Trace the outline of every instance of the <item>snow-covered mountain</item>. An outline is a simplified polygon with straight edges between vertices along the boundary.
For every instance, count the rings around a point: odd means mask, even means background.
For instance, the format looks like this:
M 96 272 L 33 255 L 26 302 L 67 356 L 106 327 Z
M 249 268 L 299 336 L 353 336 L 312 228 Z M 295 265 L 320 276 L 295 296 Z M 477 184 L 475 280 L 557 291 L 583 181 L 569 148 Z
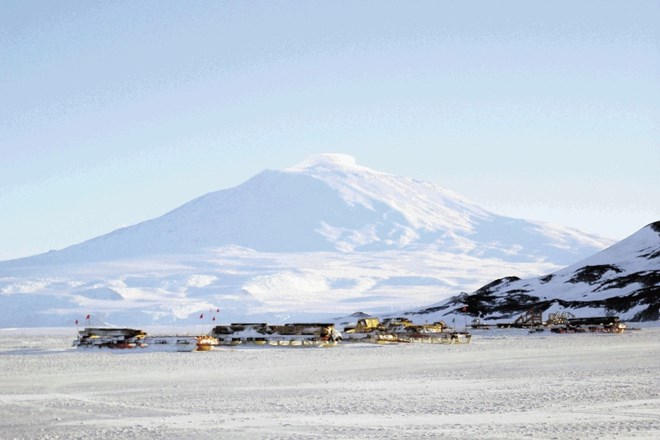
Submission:
M 500 216 L 487 211 L 456 194 L 434 184 L 375 171 L 357 164 L 352 157 L 338 154 L 324 154 L 311 157 L 299 165 L 280 171 L 264 171 L 237 187 L 204 195 L 158 218 L 119 230 L 65 249 L 28 258 L 24 262 L 33 264 L 116 260 L 134 257 L 187 253 L 230 245 L 244 247 L 264 252 L 369 251 L 410 248 L 421 245 L 436 245 L 439 251 L 520 262 L 546 261 L 555 264 L 568 264 L 610 244 L 610 240 L 563 227 Z
M 648 225 L 629 237 L 594 255 L 553 273 L 535 278 L 521 279 L 517 277 L 507 277 L 496 280 L 467 295 L 458 295 L 435 305 L 416 311 L 411 315 L 433 315 L 433 319 L 444 319 L 467 315 L 487 321 L 512 321 L 513 317 L 535 307 L 547 314 L 566 310 L 577 316 L 601 316 L 616 315 L 627 321 L 652 321 L 660 319 L 660 221 Z
M 205 310 L 223 310 L 218 319 L 254 319 L 265 314 L 278 314 L 279 320 L 296 313 L 349 312 L 366 308 L 372 311 L 397 310 L 435 301 L 478 286 L 507 272 L 527 276 L 550 271 L 585 257 L 612 244 L 610 240 L 563 227 L 496 215 L 435 184 L 375 171 L 359 165 L 348 155 L 327 154 L 314 156 L 296 166 L 278 171 L 264 171 L 238 187 L 206 194 L 158 218 L 116 231 L 64 249 L 17 260 L 0 262 L 0 326 L 56 325 L 91 312 L 118 323 L 167 322 L 190 319 Z

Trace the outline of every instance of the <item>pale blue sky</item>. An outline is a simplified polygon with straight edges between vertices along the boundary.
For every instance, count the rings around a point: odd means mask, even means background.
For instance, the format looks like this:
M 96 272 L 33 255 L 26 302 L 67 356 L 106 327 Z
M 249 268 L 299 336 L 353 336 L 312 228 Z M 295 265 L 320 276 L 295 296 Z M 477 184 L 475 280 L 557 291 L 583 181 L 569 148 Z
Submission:
M 200 195 L 240 184 L 261 170 L 285 168 L 319 152 L 340 152 L 356 156 L 358 163 L 379 170 L 435 182 L 501 214 L 552 222 L 619 239 L 660 218 L 660 2 L 656 1 L 348 1 L 216 1 L 115 1 L 111 2 L 5 0 L 0 3 L 0 260 L 57 249 L 160 215 Z

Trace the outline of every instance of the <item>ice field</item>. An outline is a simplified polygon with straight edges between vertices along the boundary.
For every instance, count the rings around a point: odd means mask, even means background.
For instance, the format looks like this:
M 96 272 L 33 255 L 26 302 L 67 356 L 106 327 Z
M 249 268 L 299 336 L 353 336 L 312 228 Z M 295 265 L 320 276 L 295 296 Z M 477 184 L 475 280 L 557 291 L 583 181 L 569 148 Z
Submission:
M 529 334 L 525 331 L 475 331 L 470 345 L 393 345 L 346 344 L 332 348 L 220 348 L 210 352 L 180 353 L 101 352 L 79 351 L 70 348 L 75 329 L 26 329 L 0 330 L 0 439 L 426 439 L 660 439 L 660 327 L 648 327 L 622 334 Z

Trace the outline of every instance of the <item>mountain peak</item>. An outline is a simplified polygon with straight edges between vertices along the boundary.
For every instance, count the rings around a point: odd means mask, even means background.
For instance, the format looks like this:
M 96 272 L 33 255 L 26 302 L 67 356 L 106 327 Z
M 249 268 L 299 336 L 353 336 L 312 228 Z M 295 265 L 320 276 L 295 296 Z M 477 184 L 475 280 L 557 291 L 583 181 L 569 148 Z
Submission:
M 356 159 L 352 156 L 346 154 L 336 153 L 323 153 L 321 154 L 317 154 L 307 157 L 306 159 L 292 167 L 286 169 L 286 171 L 301 171 L 318 168 L 341 169 L 345 170 L 348 169 L 354 169 L 365 168 L 358 165 Z

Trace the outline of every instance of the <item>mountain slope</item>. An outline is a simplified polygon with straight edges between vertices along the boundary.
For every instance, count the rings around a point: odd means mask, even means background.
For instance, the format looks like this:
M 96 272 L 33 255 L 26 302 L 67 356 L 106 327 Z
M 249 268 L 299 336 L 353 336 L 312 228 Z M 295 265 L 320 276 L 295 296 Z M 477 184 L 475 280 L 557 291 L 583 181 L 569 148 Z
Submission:
M 629 237 L 592 256 L 551 274 L 536 278 L 524 279 L 509 277 L 498 279 L 486 285 L 469 295 L 460 295 L 413 313 L 423 315 L 431 313 L 441 317 L 464 315 L 464 310 L 471 316 L 490 321 L 506 321 L 534 307 L 549 313 L 565 310 L 579 316 L 617 315 L 628 321 L 647 321 L 660 319 L 660 221 L 648 225 Z
M 27 258 L 19 263 L 42 264 L 113 260 L 142 256 L 185 253 L 231 245 L 236 245 L 266 252 L 340 251 L 344 252 L 401 249 L 422 245 L 436 245 L 439 251 L 520 262 L 546 261 L 555 264 L 567 264 L 605 247 L 610 240 L 562 227 L 495 215 L 437 185 L 375 171 L 359 165 L 350 156 L 327 154 L 312 157 L 297 166 L 280 171 L 264 171 L 237 187 L 204 195 L 158 218 L 119 230 L 65 249 Z

